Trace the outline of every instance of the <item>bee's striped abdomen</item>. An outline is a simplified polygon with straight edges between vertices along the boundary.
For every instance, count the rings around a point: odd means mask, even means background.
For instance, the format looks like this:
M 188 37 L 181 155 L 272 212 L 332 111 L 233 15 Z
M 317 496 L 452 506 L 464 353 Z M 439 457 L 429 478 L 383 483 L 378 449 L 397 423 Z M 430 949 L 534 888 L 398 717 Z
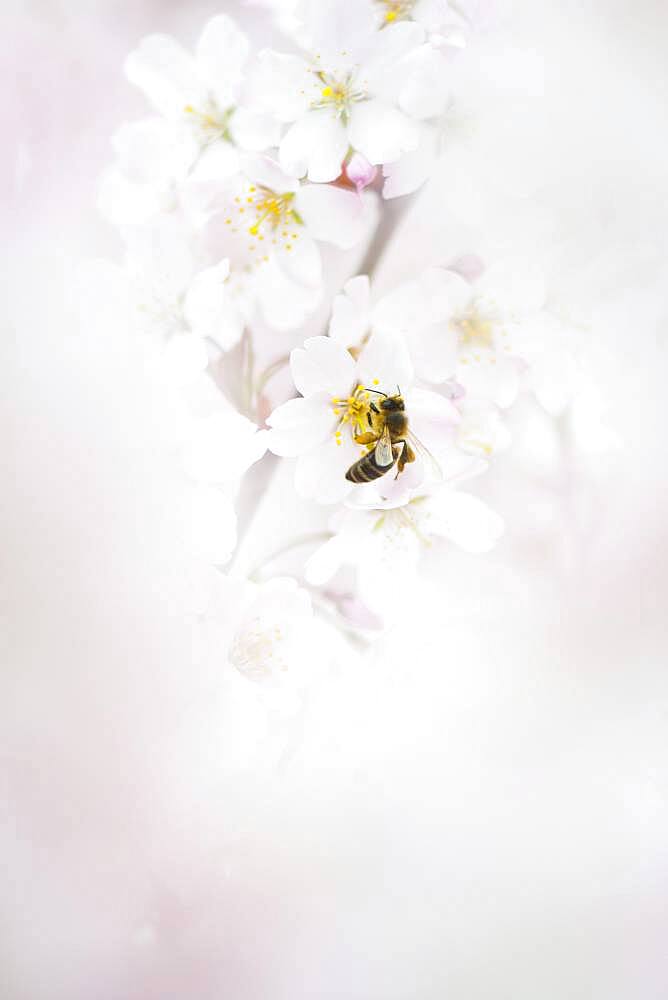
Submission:
M 354 483 L 365 483 L 373 481 L 379 478 L 387 472 L 393 465 L 380 466 L 376 461 L 375 449 L 363 456 L 349 468 L 346 474 L 346 479 Z

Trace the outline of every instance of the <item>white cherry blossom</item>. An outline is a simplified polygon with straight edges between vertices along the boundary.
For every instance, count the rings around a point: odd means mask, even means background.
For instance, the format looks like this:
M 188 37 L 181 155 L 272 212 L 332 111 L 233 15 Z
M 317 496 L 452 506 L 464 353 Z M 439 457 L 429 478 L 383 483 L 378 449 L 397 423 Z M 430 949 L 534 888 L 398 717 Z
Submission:
M 373 391 L 395 394 L 399 389 L 404 397 L 412 431 L 440 461 L 443 451 L 452 449 L 459 414 L 451 402 L 442 396 L 413 386 L 412 368 L 402 338 L 392 334 L 378 334 L 370 339 L 357 358 L 330 337 L 312 337 L 291 354 L 292 377 L 301 396 L 279 406 L 268 418 L 269 431 L 268 446 L 275 454 L 297 457 L 295 484 L 300 495 L 325 503 L 334 503 L 356 493 L 366 503 L 382 504 L 387 496 L 404 496 L 434 473 L 420 458 L 406 467 L 398 478 L 394 467 L 374 483 L 363 486 L 355 485 L 345 478 L 346 470 L 369 448 L 356 443 L 355 437 L 368 431 L 367 412 Z
M 435 491 L 418 495 L 406 504 L 382 510 L 344 509 L 334 514 L 330 522 L 334 534 L 311 555 L 305 566 L 305 579 L 313 585 L 322 585 L 328 582 L 342 566 L 356 567 L 359 595 L 366 605 L 386 618 L 396 608 L 402 594 L 410 589 L 422 554 L 440 539 L 446 539 L 468 552 L 483 553 L 493 548 L 504 529 L 503 519 L 474 495 L 442 486 Z
M 251 110 L 243 104 L 243 80 L 249 53 L 249 41 L 230 17 L 220 14 L 208 22 L 200 37 L 193 56 L 171 36 L 151 35 L 143 39 L 125 61 L 126 78 L 141 90 L 158 115 L 122 126 L 113 141 L 117 162 L 103 174 L 99 196 L 100 208 L 107 218 L 118 224 L 141 223 L 178 204 L 180 189 L 186 182 L 195 184 L 231 176 L 238 170 L 240 150 L 263 150 L 277 143 L 279 136 L 276 124 L 270 117 Z
M 415 21 L 423 26 L 431 43 L 435 46 L 443 46 L 464 47 L 481 4 L 481 0 L 371 0 L 376 12 L 378 23 L 382 27 L 405 20 Z
M 510 260 L 497 263 L 470 282 L 454 270 L 433 267 L 401 285 L 372 306 L 368 285 L 362 282 L 344 289 L 343 297 L 334 304 L 331 333 L 340 343 L 355 342 L 360 328 L 391 331 L 405 335 L 417 374 L 428 383 L 440 384 L 452 379 L 464 387 L 469 398 L 488 400 L 503 408 L 513 404 L 522 383 L 534 391 L 542 405 L 552 413 L 561 410 L 569 398 L 575 370 L 572 357 L 565 344 L 569 331 L 546 311 L 546 285 L 541 271 L 526 261 Z
M 441 113 L 447 100 L 447 88 L 440 79 L 435 87 L 433 67 L 428 65 L 433 50 L 424 43 L 424 29 L 416 23 L 397 23 L 379 32 L 371 9 L 363 4 L 353 17 L 341 5 L 328 2 L 310 5 L 308 31 L 312 44 L 310 57 L 282 54 L 268 49 L 260 53 L 253 83 L 255 105 L 289 127 L 279 144 L 280 159 L 286 170 L 319 183 L 337 179 L 351 150 L 362 155 L 371 165 L 390 163 L 417 146 L 419 136 L 417 122 Z
M 297 693 L 305 688 L 317 673 L 318 643 L 317 629 L 309 594 L 291 578 L 277 577 L 260 584 L 235 575 L 210 571 L 204 578 L 200 603 L 200 617 L 208 637 L 207 645 L 214 651 L 219 670 L 229 679 L 261 697 L 263 691 L 268 694 Z
M 243 105 L 243 83 L 250 50 L 248 39 L 231 18 L 223 14 L 213 18 L 205 25 L 192 56 L 174 39 L 165 35 L 147 36 L 126 59 L 125 72 L 128 80 L 140 88 L 158 113 L 189 133 L 195 154 L 216 148 L 218 171 L 223 167 L 224 157 L 218 155 L 222 149 L 227 155 L 232 170 L 235 166 L 233 152 L 235 145 L 245 149 L 264 149 L 276 143 L 276 131 L 268 117 L 258 115 Z
M 126 269 L 138 328 L 164 339 L 179 335 L 187 335 L 197 356 L 203 355 L 205 339 L 215 341 L 221 349 L 227 350 L 236 344 L 242 334 L 246 317 L 243 304 L 233 293 L 228 281 L 230 273 L 229 261 L 225 257 L 205 266 L 206 254 L 193 245 L 193 238 L 189 230 L 174 219 L 168 217 L 155 223 L 129 229 L 126 233 Z
M 288 174 L 270 157 L 249 156 L 244 158 L 241 173 L 230 184 L 212 189 L 212 199 L 205 209 L 208 218 L 205 237 L 216 253 L 230 258 L 234 274 L 239 274 L 268 324 L 279 329 L 298 325 L 318 304 L 323 290 L 323 268 L 319 242 L 327 243 L 341 249 L 349 249 L 362 241 L 373 229 L 377 215 L 377 197 L 371 193 L 361 197 L 352 191 L 333 186 L 302 183 Z
M 223 215 L 228 235 L 238 235 L 237 241 L 247 253 L 247 262 L 262 265 L 272 254 L 289 277 L 304 284 L 315 285 L 321 280 L 321 267 L 317 242 L 326 242 L 343 249 L 350 249 L 362 240 L 373 217 L 366 201 L 362 201 L 351 191 L 328 185 L 302 183 L 286 172 L 270 157 L 245 157 L 242 174 L 218 197 L 216 206 Z
M 248 469 L 265 454 L 267 433 L 239 413 L 225 398 L 205 370 L 207 355 L 196 355 L 192 334 L 177 334 L 166 344 L 155 370 L 168 389 L 162 422 L 165 431 L 178 452 L 184 474 L 192 485 L 189 533 L 191 552 L 200 561 L 221 566 L 229 561 L 237 542 L 237 519 L 235 505 L 242 478 Z

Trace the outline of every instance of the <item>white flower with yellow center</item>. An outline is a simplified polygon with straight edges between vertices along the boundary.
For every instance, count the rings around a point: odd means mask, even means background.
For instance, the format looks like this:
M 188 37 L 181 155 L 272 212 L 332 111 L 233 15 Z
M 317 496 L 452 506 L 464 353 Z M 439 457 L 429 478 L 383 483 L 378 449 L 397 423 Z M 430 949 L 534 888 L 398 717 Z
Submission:
M 393 334 L 378 334 L 369 341 L 356 359 L 349 351 L 328 337 L 311 338 L 291 353 L 291 367 L 294 384 L 302 395 L 279 406 L 266 421 L 270 428 L 267 445 L 275 454 L 297 458 L 295 485 L 300 495 L 324 503 L 338 502 L 349 496 L 351 501 L 382 505 L 385 497 L 405 496 L 434 472 L 419 459 L 407 466 L 397 479 L 394 468 L 373 483 L 362 486 L 354 485 L 345 478 L 346 470 L 370 448 L 356 442 L 355 437 L 369 429 L 368 415 L 370 404 L 378 392 L 403 395 L 412 430 L 439 462 L 443 452 L 452 450 L 459 415 L 453 404 L 441 396 L 414 386 L 412 369 L 403 338 Z
M 105 215 L 120 224 L 139 222 L 168 207 L 177 194 L 178 186 L 187 181 L 198 182 L 229 177 L 238 170 L 238 150 L 264 150 L 276 144 L 279 134 L 275 122 L 268 116 L 254 112 L 244 106 L 243 93 L 244 74 L 249 52 L 249 42 L 233 20 L 224 14 L 207 22 L 192 56 L 174 39 L 165 35 L 147 36 L 126 59 L 125 72 L 129 81 L 141 89 L 159 116 L 123 126 L 114 140 L 118 163 L 104 175 L 101 193 L 101 206 Z
M 371 0 L 374 6 L 380 27 L 406 20 L 414 21 L 423 26 L 431 43 L 436 46 L 445 45 L 455 47 L 463 47 L 472 28 L 481 18 L 483 13 L 480 8 L 485 4 L 486 0 Z
M 357 571 L 357 588 L 360 597 L 365 604 L 385 618 L 395 613 L 402 600 L 410 591 L 421 556 L 445 539 L 469 552 L 482 553 L 492 548 L 504 530 L 503 519 L 474 495 L 444 486 L 435 491 L 417 495 L 407 503 L 381 510 L 345 510 L 337 512 L 331 519 L 332 537 L 316 550 L 306 563 L 304 578 L 313 585 L 324 585 L 344 566 L 354 567 Z
M 357 335 L 362 315 L 367 330 L 385 330 L 404 334 L 417 374 L 427 383 L 440 384 L 453 379 L 465 389 L 469 398 L 486 400 L 500 407 L 512 405 L 522 384 L 535 392 L 542 405 L 551 412 L 558 412 L 568 400 L 574 379 L 574 364 L 566 342 L 568 331 L 554 320 L 546 310 L 546 289 L 543 274 L 528 261 L 509 260 L 496 263 L 475 280 L 467 280 L 454 270 L 432 267 L 416 278 L 402 284 L 371 307 L 368 286 L 359 285 L 354 292 L 356 327 L 349 329 L 346 318 L 351 314 L 352 301 L 335 303 L 332 333 L 340 342 Z M 350 289 L 346 286 L 345 297 L 350 299 Z
M 275 328 L 294 327 L 318 304 L 323 288 L 323 272 L 319 242 L 325 242 L 342 249 L 350 249 L 372 232 L 377 215 L 377 200 L 373 193 L 360 197 L 354 192 L 333 186 L 302 183 L 282 170 L 280 166 L 268 157 L 248 156 L 242 160 L 243 172 L 225 187 L 215 186 L 212 190 L 212 200 L 204 209 L 207 216 L 207 243 L 229 258 L 234 272 L 243 274 L 267 323 Z
M 172 339 L 183 345 L 179 352 L 206 359 L 205 340 L 214 341 L 221 349 L 228 350 L 238 342 L 244 327 L 244 313 L 229 286 L 230 268 L 228 258 L 218 259 L 212 264 L 194 248 L 191 232 L 174 218 L 166 217 L 149 225 L 132 227 L 126 231 L 127 248 L 125 272 L 129 285 L 129 296 L 138 330 L 162 340 Z
M 255 105 L 289 127 L 280 144 L 280 161 L 289 172 L 323 183 L 337 178 L 350 151 L 358 152 L 372 165 L 391 163 L 418 144 L 418 121 L 442 112 L 448 93 L 442 81 L 422 72 L 424 29 L 418 24 L 405 22 L 394 24 L 379 33 L 372 9 L 365 6 L 354 14 L 329 1 L 310 5 L 307 33 L 312 47 L 312 58 L 282 54 L 269 50 L 259 53 L 257 70 L 253 77 L 252 92 Z
M 318 658 L 318 648 L 310 596 L 293 579 L 278 577 L 260 585 L 237 577 L 218 575 L 211 589 L 206 617 L 213 623 L 220 622 L 221 630 L 217 641 L 218 655 L 240 679 L 265 687 L 300 689 L 316 674 L 315 665 Z

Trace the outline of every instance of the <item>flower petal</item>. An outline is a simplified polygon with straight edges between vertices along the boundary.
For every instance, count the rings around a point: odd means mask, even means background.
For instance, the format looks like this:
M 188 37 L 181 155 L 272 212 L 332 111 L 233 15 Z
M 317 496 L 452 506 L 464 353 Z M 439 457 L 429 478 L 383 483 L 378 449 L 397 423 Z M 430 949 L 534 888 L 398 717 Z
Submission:
M 307 111 L 310 101 L 309 88 L 311 87 L 312 79 L 307 62 L 301 57 L 279 53 L 269 49 L 265 49 L 258 53 L 252 74 L 249 79 L 248 90 L 251 106 L 274 115 L 280 122 L 293 122 Z
M 212 338 L 226 351 L 239 341 L 244 327 L 244 321 L 227 289 L 225 282 L 229 274 L 229 261 L 223 261 L 198 273 L 192 281 L 186 294 L 183 309 L 184 315 L 192 331 L 200 336 Z
M 447 538 L 466 551 L 480 553 L 489 551 L 496 543 L 504 530 L 504 520 L 480 499 L 472 495 L 449 489 L 445 489 L 430 499 L 430 510 L 429 527 L 431 532 Z
M 348 178 L 355 186 L 357 193 L 360 194 L 363 189 L 372 184 L 378 173 L 377 168 L 368 162 L 365 157 L 358 153 L 354 153 L 346 165 L 345 171 Z
M 395 393 L 403 386 L 405 390 L 413 380 L 413 370 L 408 349 L 402 335 L 387 331 L 375 332 L 363 349 L 358 360 L 358 379 L 361 384 L 370 388 L 375 388 L 390 395 Z
M 197 44 L 195 56 L 200 76 L 212 93 L 219 107 L 223 109 L 235 103 L 249 51 L 249 42 L 245 35 L 231 18 L 223 14 L 214 17 L 207 22 Z
M 468 395 L 475 398 L 487 399 L 502 408 L 508 408 L 515 400 L 519 391 L 521 363 L 512 357 L 497 356 L 496 364 L 492 364 L 490 359 L 483 359 L 479 362 L 460 364 L 457 373 L 457 379 L 465 388 Z
M 294 349 L 291 353 L 290 359 L 292 375 L 295 386 L 303 396 L 309 396 L 319 392 L 326 392 L 335 397 L 346 396 L 354 388 L 356 367 L 353 359 L 347 350 L 327 337 L 314 337 L 306 340 L 303 348 Z
M 533 261 L 517 258 L 512 258 L 499 261 L 488 268 L 478 280 L 475 287 L 476 298 L 481 304 L 482 309 L 489 309 L 510 320 L 516 317 L 539 310 L 544 306 L 546 298 L 546 288 L 544 275 L 539 267 Z
M 218 410 L 194 421 L 190 431 L 190 439 L 187 444 L 184 462 L 187 473 L 194 479 L 201 482 L 236 485 L 248 468 L 262 457 L 267 447 L 267 431 L 258 431 L 257 426 L 234 410 L 224 411 Z
M 371 164 L 383 164 L 397 160 L 403 154 L 416 148 L 419 142 L 420 134 L 415 122 L 394 106 L 377 99 L 357 103 L 352 110 L 348 133 L 351 145 L 364 156 Z M 335 175 L 323 179 L 334 179 Z
M 322 280 L 322 262 L 319 248 L 306 229 L 301 228 L 297 236 L 288 243 L 280 244 L 275 248 L 274 257 L 289 278 L 293 281 L 310 288 L 320 288 Z
M 371 324 L 370 293 L 370 285 L 368 275 L 358 275 L 347 281 L 341 293 L 334 298 L 332 306 L 332 314 L 329 330 L 329 336 L 345 347 L 349 347 L 360 344 L 364 336 L 369 332 Z
M 307 184 L 302 186 L 296 197 L 296 207 L 314 239 L 330 243 L 343 249 L 349 249 L 359 242 L 365 234 L 368 220 L 365 211 L 363 201 L 351 192 L 325 184 Z
M 347 535 L 340 533 L 330 538 L 313 553 L 306 562 L 304 568 L 304 579 L 313 586 L 321 586 L 327 583 L 344 563 L 348 562 L 351 554 L 350 540 Z
M 272 116 L 243 107 L 237 107 L 230 120 L 229 130 L 235 144 L 243 149 L 254 151 L 262 151 L 271 147 L 279 146 L 281 127 Z
M 188 178 L 188 183 L 203 183 L 214 181 L 219 184 L 235 175 L 239 169 L 239 151 L 229 142 L 217 142 L 204 148 Z
M 439 129 L 434 125 L 423 122 L 418 122 L 418 142 L 415 149 L 405 153 L 393 162 L 384 164 L 383 173 L 385 180 L 383 188 L 383 198 L 390 199 L 414 192 L 430 177 L 440 152 L 441 138 Z
M 281 194 L 299 191 L 299 182 L 291 175 L 287 174 L 276 160 L 269 156 L 252 155 L 250 154 L 243 157 L 242 162 L 242 170 L 246 177 L 253 183 L 267 188 L 271 191 Z
M 271 429 L 268 433 L 267 446 L 274 454 L 285 456 L 296 456 L 311 450 L 331 434 L 335 421 L 331 405 L 330 396 L 326 393 L 317 393 L 308 397 L 300 397 L 289 400 L 274 410 L 266 421 Z
M 343 164 L 349 145 L 345 127 L 329 110 L 312 110 L 302 116 L 287 131 L 280 144 L 279 157 L 284 168 L 295 176 L 300 177 L 307 175 L 309 180 L 316 182 L 326 182 L 334 180 L 341 174 Z
M 310 313 L 316 309 L 322 296 L 322 285 L 308 286 L 294 282 L 276 260 L 276 255 L 271 255 L 269 261 L 264 262 L 257 269 L 252 277 L 251 286 L 264 320 L 272 328 L 278 330 L 287 330 L 297 328 Z
M 414 51 L 403 61 L 402 70 L 406 77 L 400 91 L 398 103 L 401 109 L 412 117 L 420 119 L 436 118 L 444 113 L 450 97 L 450 89 L 447 85 L 450 64 L 443 54 L 431 45 L 425 44 Z
M 454 376 L 457 369 L 458 351 L 458 338 L 450 323 L 445 322 L 419 328 L 410 339 L 410 352 L 417 371 L 421 378 L 426 381 L 435 384 L 444 382 Z
M 118 166 L 131 179 L 152 184 L 157 187 L 166 187 L 174 180 L 184 179 L 199 150 L 199 146 L 188 129 L 178 123 L 156 116 L 122 125 L 113 137 L 112 144 L 118 160 Z
M 145 95 L 158 112 L 170 118 L 182 118 L 187 105 L 196 106 L 204 101 L 206 96 L 199 78 L 194 58 L 174 39 L 166 35 L 154 34 L 144 38 L 136 49 L 127 56 L 124 68 L 127 79 L 142 90 Z
M 295 479 L 295 488 L 302 497 L 326 504 L 339 502 L 345 498 L 353 487 L 345 477 L 346 470 L 360 457 L 360 449 L 349 436 L 342 437 L 340 446 L 332 436 L 313 450 L 300 456 L 297 460 Z

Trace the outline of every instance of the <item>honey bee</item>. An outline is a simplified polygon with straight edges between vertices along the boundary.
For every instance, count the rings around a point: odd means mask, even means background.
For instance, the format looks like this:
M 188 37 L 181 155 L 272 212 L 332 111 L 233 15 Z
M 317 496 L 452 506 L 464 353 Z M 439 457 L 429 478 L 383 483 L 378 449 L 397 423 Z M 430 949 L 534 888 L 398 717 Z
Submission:
M 414 443 L 414 438 L 410 433 L 404 400 L 398 387 L 397 394 L 391 396 L 376 390 L 365 389 L 383 397 L 378 404 L 371 402 L 367 411 L 367 419 L 369 431 L 355 435 L 354 440 L 361 445 L 375 445 L 346 471 L 346 479 L 354 483 L 368 483 L 380 478 L 396 464 L 397 468 L 396 479 L 407 464 L 415 461 L 415 452 L 409 443 L 409 435 Z

